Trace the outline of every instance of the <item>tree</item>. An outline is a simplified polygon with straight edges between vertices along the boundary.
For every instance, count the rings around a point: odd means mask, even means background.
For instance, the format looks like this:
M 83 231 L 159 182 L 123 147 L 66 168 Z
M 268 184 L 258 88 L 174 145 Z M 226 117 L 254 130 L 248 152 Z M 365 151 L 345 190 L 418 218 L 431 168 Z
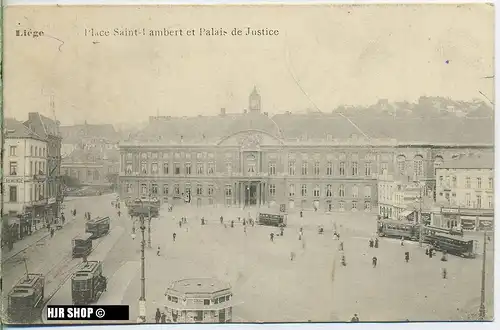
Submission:
M 70 188 L 77 188 L 82 186 L 82 185 L 78 179 L 67 175 L 63 175 L 61 179 L 65 186 L 69 187 Z

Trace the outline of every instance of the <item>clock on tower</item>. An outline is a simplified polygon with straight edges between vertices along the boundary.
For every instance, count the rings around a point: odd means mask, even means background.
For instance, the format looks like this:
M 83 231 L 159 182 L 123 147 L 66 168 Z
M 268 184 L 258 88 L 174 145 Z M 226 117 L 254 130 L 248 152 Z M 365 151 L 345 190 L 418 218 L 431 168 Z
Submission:
M 255 86 L 249 98 L 249 106 L 250 112 L 256 112 L 260 113 L 261 109 L 261 97 L 258 92 Z

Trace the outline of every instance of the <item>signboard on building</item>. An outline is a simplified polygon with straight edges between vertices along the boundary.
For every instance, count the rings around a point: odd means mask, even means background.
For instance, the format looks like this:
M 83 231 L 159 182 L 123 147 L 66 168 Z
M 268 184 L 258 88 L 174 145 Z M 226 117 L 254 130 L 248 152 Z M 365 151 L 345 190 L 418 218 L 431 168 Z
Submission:
M 491 220 L 479 220 L 479 230 L 493 230 L 493 221 Z
M 458 209 L 450 208 L 442 208 L 442 213 L 459 213 L 459 210 Z
M 23 183 L 24 181 L 24 179 L 22 178 L 5 178 L 5 183 Z

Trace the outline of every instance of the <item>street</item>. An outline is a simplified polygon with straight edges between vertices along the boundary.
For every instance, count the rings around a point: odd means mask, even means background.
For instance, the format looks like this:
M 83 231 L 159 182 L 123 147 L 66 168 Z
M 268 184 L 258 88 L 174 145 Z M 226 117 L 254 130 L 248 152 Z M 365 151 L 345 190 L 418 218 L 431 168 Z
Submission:
M 290 216 L 283 237 L 277 236 L 272 243 L 269 238 L 270 232 L 279 233 L 278 228 L 259 226 L 248 226 L 245 234 L 242 224 L 237 222 L 236 216 L 248 218 L 248 210 L 217 208 L 198 208 L 181 206 L 168 213 L 164 204 L 159 218 L 151 221 L 152 248 L 146 248 L 146 294 L 148 322 L 153 322 L 155 308 L 163 309 L 165 289 L 171 281 L 189 277 L 215 277 L 232 284 L 235 305 L 233 321 L 348 321 L 356 312 L 363 321 L 409 320 L 413 321 L 436 320 L 460 320 L 479 307 L 481 268 L 482 258 L 466 259 L 450 256 L 448 262 L 441 262 L 439 253 L 430 260 L 416 242 L 407 242 L 403 248 L 398 240 L 381 238 L 379 249 L 369 248 L 368 241 L 375 231 L 375 216 L 362 213 L 327 214 L 308 212 L 301 219 L 296 213 Z M 108 277 L 108 288 L 96 304 L 125 304 L 130 306 L 130 321 L 135 322 L 139 314 L 138 301 L 140 294 L 140 231 L 137 223 L 135 240 L 131 238 L 132 222 L 126 214 L 118 217 L 111 205 L 112 195 L 89 198 L 78 207 L 79 219 L 69 224 L 41 246 L 31 248 L 26 251 L 30 272 L 40 271 L 46 274 L 47 287 L 45 296 L 50 298 L 49 304 L 71 304 L 71 284 L 67 279 L 81 260 L 68 258 L 72 237 L 84 231 L 83 212 L 89 209 L 93 216 L 108 215 L 112 218 L 110 233 L 95 242 L 93 251 L 88 260 L 103 260 L 103 274 Z M 18 261 L 4 266 L 4 285 L 12 285 L 24 274 L 24 264 Z M 486 298 L 487 318 L 493 313 L 492 253 L 488 253 Z M 341 266 L 337 240 L 333 240 L 333 222 L 334 218 L 344 246 L 347 266 Z M 179 228 L 178 222 L 182 216 L 188 217 L 188 224 Z M 441 269 L 445 264 L 449 279 L 441 279 Z M 319 224 L 324 226 L 325 232 L 322 236 L 316 231 Z M 303 241 L 297 240 L 300 226 L 304 231 Z M 378 257 L 378 266 L 373 268 L 371 262 L 373 256 Z M 404 254 L 410 252 L 410 263 L 404 263 Z M 208 224 L 201 226 L 200 217 L 205 216 Z M 219 216 L 224 215 L 225 226 L 220 224 Z M 295 260 L 290 260 L 290 252 L 297 254 Z M 235 227 L 231 229 L 229 222 L 235 219 Z M 175 232 L 177 237 L 174 243 L 171 235 Z M 155 255 L 160 245 L 160 256 Z M 255 209 L 250 214 L 255 219 Z M 487 249 L 492 249 L 493 241 Z

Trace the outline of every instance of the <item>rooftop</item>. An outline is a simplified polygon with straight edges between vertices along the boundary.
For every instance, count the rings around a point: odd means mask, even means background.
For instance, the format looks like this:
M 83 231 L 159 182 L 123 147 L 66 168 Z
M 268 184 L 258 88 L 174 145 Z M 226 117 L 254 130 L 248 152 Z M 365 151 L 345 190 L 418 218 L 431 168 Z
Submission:
M 484 153 L 486 154 L 481 154 L 470 156 L 465 155 L 449 161 L 443 163 L 439 168 L 450 169 L 493 169 L 495 161 L 494 160 L 494 153 Z
M 23 123 L 14 119 L 9 118 L 5 118 L 4 120 L 5 138 L 29 138 L 38 139 L 42 140 L 42 137 L 41 137 L 26 125 Z
M 189 279 L 184 279 L 173 282 L 166 290 L 172 290 L 177 292 L 186 294 L 189 293 L 198 293 L 205 294 L 214 293 L 219 291 L 231 289 L 231 284 L 212 278 L 187 278 Z

